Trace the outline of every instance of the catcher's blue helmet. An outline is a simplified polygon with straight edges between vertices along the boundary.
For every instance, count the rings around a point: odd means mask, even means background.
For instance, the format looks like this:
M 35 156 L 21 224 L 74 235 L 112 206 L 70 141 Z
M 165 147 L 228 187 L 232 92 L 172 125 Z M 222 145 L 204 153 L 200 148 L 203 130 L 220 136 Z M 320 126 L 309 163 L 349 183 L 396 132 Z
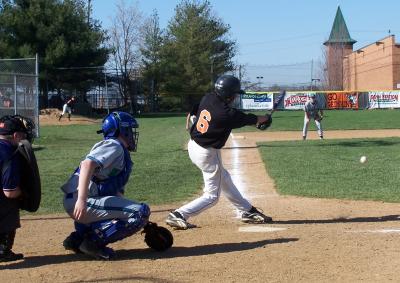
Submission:
M 135 118 L 134 118 L 129 114 L 125 112 L 112 112 L 103 119 L 102 128 L 98 133 L 103 133 L 104 139 L 116 138 L 120 135 L 126 138 L 126 140 L 128 143 L 128 151 L 136 151 L 137 147 L 139 133 L 137 129 L 138 129 L 139 125 Z

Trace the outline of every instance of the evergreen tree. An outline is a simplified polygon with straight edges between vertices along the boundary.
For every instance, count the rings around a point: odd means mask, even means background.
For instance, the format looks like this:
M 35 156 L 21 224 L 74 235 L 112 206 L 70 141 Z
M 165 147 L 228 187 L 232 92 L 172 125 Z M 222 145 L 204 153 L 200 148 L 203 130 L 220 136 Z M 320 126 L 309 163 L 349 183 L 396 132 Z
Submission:
M 230 26 L 223 23 L 222 20 L 212 14 L 210 3 L 208 1 L 200 2 L 196 1 L 185 0 L 177 6 L 175 15 L 168 25 L 167 34 L 167 39 L 164 45 L 163 52 L 163 64 L 165 68 L 165 74 L 163 88 L 169 94 L 180 95 L 187 109 L 195 101 L 197 101 L 204 93 L 213 89 L 213 84 L 217 76 L 234 69 L 234 65 L 232 59 L 235 54 L 235 42 L 229 39 L 228 34 Z
M 33 57 L 37 54 L 39 55 L 40 85 L 42 92 L 47 93 L 47 90 L 62 89 L 75 89 L 85 91 L 97 80 L 103 77 L 97 68 L 90 69 L 85 67 L 103 66 L 107 60 L 109 50 L 103 46 L 107 36 L 96 20 L 88 21 L 87 11 L 83 0 L 2 0 L 0 7 L 0 58 L 10 58 Z
M 149 102 L 151 111 L 156 111 L 158 107 L 157 106 L 159 87 L 163 77 L 163 69 L 161 64 L 162 54 L 162 50 L 165 36 L 162 30 L 159 25 L 159 19 L 157 11 L 154 11 L 150 18 L 147 21 L 144 26 L 144 41 L 142 49 L 141 47 L 143 71 L 142 73 L 145 84 L 145 89 L 149 95 Z

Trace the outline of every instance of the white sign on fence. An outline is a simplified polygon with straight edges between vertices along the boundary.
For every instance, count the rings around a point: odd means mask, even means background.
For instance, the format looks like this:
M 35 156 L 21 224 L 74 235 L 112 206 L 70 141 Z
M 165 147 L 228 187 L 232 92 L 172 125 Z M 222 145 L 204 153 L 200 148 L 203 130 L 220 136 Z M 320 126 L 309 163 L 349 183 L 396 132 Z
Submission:
M 399 108 L 400 106 L 400 102 L 399 98 L 400 94 L 400 91 L 376 91 L 374 92 L 368 92 L 369 106 L 370 109 L 387 108 Z
M 267 93 L 249 93 L 243 94 L 241 97 L 242 101 L 242 109 L 249 110 L 268 110 L 272 109 L 273 105 L 273 95 L 272 91 Z

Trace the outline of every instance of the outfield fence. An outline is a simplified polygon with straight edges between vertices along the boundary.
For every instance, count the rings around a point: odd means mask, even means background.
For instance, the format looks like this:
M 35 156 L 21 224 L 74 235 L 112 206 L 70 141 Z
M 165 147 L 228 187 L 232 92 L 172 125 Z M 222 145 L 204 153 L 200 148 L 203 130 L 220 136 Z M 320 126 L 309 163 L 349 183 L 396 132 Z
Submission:
M 0 116 L 18 114 L 32 119 L 36 125 L 36 136 L 39 136 L 39 122 L 38 99 L 38 57 L 33 58 L 15 59 L 0 59 Z
M 304 91 L 286 92 L 284 99 L 278 104 L 277 109 L 284 110 L 302 110 L 306 102 L 308 101 L 311 94 L 315 94 L 320 108 L 325 109 L 391 109 L 400 108 L 400 90 L 384 90 L 382 91 Z M 271 110 L 279 92 L 257 92 L 247 91 L 246 93 L 239 96 L 235 101 L 235 106 L 240 109 L 245 110 Z

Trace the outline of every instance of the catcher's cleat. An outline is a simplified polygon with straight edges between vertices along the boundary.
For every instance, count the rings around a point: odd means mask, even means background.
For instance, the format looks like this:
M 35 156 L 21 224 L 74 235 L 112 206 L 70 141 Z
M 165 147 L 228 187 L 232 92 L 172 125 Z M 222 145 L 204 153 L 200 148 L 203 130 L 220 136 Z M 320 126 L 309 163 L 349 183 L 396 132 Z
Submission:
M 70 250 L 76 253 L 82 253 L 79 248 L 83 240 L 78 234 L 77 232 L 73 232 L 63 241 L 63 245 L 66 250 Z
M 180 230 L 184 230 L 197 227 L 196 226 L 196 225 L 189 223 L 188 223 L 180 213 L 176 211 L 170 212 L 166 220 L 166 224 L 176 229 Z
M 23 254 L 19 253 L 15 253 L 11 250 L 6 250 L 4 251 L 0 251 L 0 262 L 8 262 L 13 261 L 20 260 L 24 258 Z
M 112 248 L 104 247 L 100 247 L 93 242 L 85 238 L 79 247 L 79 250 L 83 253 L 93 258 L 103 260 L 109 260 L 115 257 L 115 253 Z
M 272 218 L 268 216 L 265 215 L 253 206 L 248 212 L 243 212 L 241 218 L 242 222 L 247 223 L 259 224 L 268 223 L 272 222 Z

